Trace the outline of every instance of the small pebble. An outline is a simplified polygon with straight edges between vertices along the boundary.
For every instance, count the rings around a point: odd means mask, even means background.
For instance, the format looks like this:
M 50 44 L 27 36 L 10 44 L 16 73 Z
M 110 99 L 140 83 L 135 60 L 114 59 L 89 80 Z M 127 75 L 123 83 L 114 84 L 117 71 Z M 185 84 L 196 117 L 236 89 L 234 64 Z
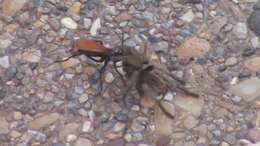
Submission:
M 92 141 L 86 138 L 78 138 L 75 144 L 75 145 L 72 146 L 94 146 Z
M 196 64 L 197 63 L 201 65 L 205 65 L 207 62 L 208 61 L 204 58 L 199 58 L 196 60 Z
M 115 114 L 115 119 L 121 122 L 127 122 L 128 121 L 128 117 L 127 113 L 119 112 Z
M 91 121 L 86 121 L 83 123 L 82 132 L 90 132 L 94 130 L 92 126 L 92 125 Z
M 14 78 L 17 74 L 17 68 L 13 66 L 9 66 L 11 67 L 7 68 L 6 72 L 6 76 L 8 80 L 10 80 Z
M 77 136 L 72 134 L 71 134 L 67 136 L 67 142 L 71 142 L 76 140 L 77 138 Z
M 20 112 L 14 112 L 14 116 L 13 116 L 15 120 L 21 120 L 22 118 L 22 113 Z
M 237 64 L 238 62 L 237 58 L 235 57 L 231 57 L 229 58 L 225 61 L 225 65 L 228 66 L 233 66 Z
M 61 24 L 64 26 L 69 29 L 77 29 L 78 25 L 77 24 L 74 20 L 69 17 L 66 17 L 61 19 Z
M 172 92 L 168 92 L 164 95 L 164 99 L 170 101 L 172 101 L 174 98 L 174 96 Z
M 237 23 L 233 29 L 234 34 L 236 35 L 238 39 L 246 39 L 247 37 L 248 32 L 247 28 L 247 24 L 245 23 L 240 22 L 238 23 Z
M 243 57 L 247 57 L 252 56 L 255 52 L 256 51 L 250 48 L 248 48 L 244 50 L 242 54 Z
M 243 69 L 239 72 L 239 76 L 237 77 L 242 78 L 246 78 L 251 76 L 251 71 L 248 69 Z
M 12 132 L 11 130 L 10 136 L 13 138 L 18 138 L 22 136 L 23 135 L 19 132 L 14 130 Z
M 12 43 L 12 41 L 7 39 L 0 39 L 0 45 L 2 49 L 5 49 L 9 47 Z
M 89 29 L 91 27 L 92 21 L 91 19 L 85 18 L 84 17 L 83 22 L 84 28 Z
M 259 48 L 260 46 L 260 42 L 259 37 L 253 37 L 250 42 L 251 42 L 252 47 L 255 49 L 255 48 Z
M 87 99 L 89 98 L 87 94 L 84 94 L 80 96 L 78 100 L 80 104 L 81 103 L 84 103 L 89 100 Z
M 247 23 L 248 21 L 249 27 L 250 29 L 258 35 L 260 35 L 260 24 L 259 26 L 260 22 L 260 10 L 258 9 L 256 10 L 254 10 L 249 17 Z
M 239 96 L 232 96 L 231 99 L 233 102 L 238 103 L 243 99 Z
M 168 51 L 168 46 L 169 48 L 168 42 L 164 41 L 160 41 L 162 42 L 153 43 L 152 48 L 155 52 L 160 52 L 167 53 Z
M 92 23 L 92 25 L 90 29 L 90 33 L 92 36 L 96 36 L 98 32 L 98 31 L 101 27 L 101 20 L 102 19 L 98 18 Z
M 114 76 L 111 72 L 107 72 L 109 73 L 106 73 L 105 77 L 105 81 L 108 83 L 112 83 L 114 80 Z
M 221 72 L 225 71 L 227 68 L 224 64 L 220 64 L 218 67 L 218 71 Z
M 229 146 L 231 145 L 225 142 L 223 142 L 219 145 L 222 146 Z
M 5 57 L 0 57 L 0 66 L 4 68 L 8 68 L 10 65 L 9 61 L 9 57 L 7 56 L 3 56 Z
M 119 132 L 124 130 L 126 126 L 126 124 L 121 122 L 118 122 L 114 125 L 113 130 L 115 132 Z
M 193 21 L 191 20 L 193 20 L 195 16 L 192 10 L 191 9 L 189 10 L 182 16 L 181 17 L 180 19 L 184 21 L 189 23 Z
M 59 19 L 53 18 L 49 19 L 48 22 L 49 24 L 53 30 L 58 31 L 59 30 L 61 26 L 59 21 L 57 20 Z

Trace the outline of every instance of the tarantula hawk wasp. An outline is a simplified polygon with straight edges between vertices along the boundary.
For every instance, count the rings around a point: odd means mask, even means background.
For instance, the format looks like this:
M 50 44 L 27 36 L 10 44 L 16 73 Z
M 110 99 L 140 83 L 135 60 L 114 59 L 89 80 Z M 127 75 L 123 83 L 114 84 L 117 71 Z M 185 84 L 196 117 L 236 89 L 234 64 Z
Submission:
M 84 55 L 95 62 L 102 63 L 103 63 L 103 66 L 99 69 L 98 78 L 100 84 L 98 88 L 98 93 L 99 95 L 102 91 L 103 84 L 102 80 L 102 76 L 107 66 L 109 61 L 113 61 L 113 65 L 116 71 L 119 75 L 124 84 L 126 85 L 126 81 L 125 81 L 123 76 L 120 72 L 117 67 L 117 63 L 120 62 L 123 55 L 122 47 L 124 42 L 124 36 L 122 32 L 121 42 L 121 46 L 118 51 L 116 51 L 110 48 L 106 48 L 103 44 L 102 41 L 88 39 L 86 38 L 81 38 L 74 43 L 74 48 L 76 49 L 73 53 L 72 51 L 72 55 L 64 59 L 55 61 L 54 63 L 63 62 L 68 60 L 73 57 L 79 56 L 80 55 Z M 118 37 L 120 36 L 115 32 Z M 96 58 L 97 56 L 98 58 L 98 59 Z

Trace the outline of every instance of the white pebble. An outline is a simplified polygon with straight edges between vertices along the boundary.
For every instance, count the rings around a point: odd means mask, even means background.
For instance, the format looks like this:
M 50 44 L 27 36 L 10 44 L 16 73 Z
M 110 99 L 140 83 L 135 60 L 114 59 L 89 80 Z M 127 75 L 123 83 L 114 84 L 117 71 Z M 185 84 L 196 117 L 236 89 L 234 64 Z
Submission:
M 10 40 L 6 39 L 0 39 L 0 45 L 2 49 L 4 49 L 10 46 L 12 42 Z
M 194 14 L 192 10 L 191 9 L 182 16 L 181 17 L 180 19 L 189 23 L 190 21 L 191 23 L 194 18 Z
M 75 141 L 77 138 L 77 136 L 72 134 L 67 136 L 67 141 L 70 142 Z
M 88 29 L 91 27 L 92 21 L 91 19 L 85 18 L 84 17 L 83 23 L 85 28 Z
M 169 91 L 170 92 L 168 92 L 164 95 L 164 99 L 170 101 L 172 101 L 174 97 L 173 93 Z
M 253 48 L 259 48 L 260 46 L 260 42 L 258 37 L 253 37 L 251 40 L 251 44 Z
M 237 84 L 238 80 L 238 79 L 239 78 L 235 77 L 231 80 L 230 85 L 234 85 Z
M 114 77 L 112 73 L 110 72 L 108 73 L 106 73 L 105 80 L 107 83 L 112 83 L 114 79 Z
M 96 36 L 97 35 L 97 31 L 101 28 L 101 19 L 99 18 L 97 18 L 93 23 L 90 30 L 90 34 L 93 36 Z
M 69 17 L 66 17 L 61 20 L 62 25 L 69 29 L 77 29 L 78 25 L 77 24 L 73 19 Z
M 91 121 L 85 121 L 83 124 L 82 131 L 85 132 L 89 132 L 93 131 L 93 129 Z
M 7 56 L 3 56 L 5 57 L 0 57 L 0 66 L 4 68 L 8 68 L 10 65 L 9 61 L 9 57 Z

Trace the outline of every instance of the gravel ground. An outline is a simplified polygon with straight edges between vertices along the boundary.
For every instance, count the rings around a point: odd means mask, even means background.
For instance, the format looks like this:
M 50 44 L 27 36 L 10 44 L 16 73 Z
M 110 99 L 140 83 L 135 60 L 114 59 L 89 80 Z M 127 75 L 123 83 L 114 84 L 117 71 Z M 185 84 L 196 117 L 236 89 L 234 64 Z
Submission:
M 258 35 L 260 34 L 260 4 L 255 0 L 178 0 L 34 0 L 0 0 L 0 146 L 236 146 L 240 144 L 259 146 L 260 138 L 260 43 Z M 143 37 L 151 44 L 149 48 L 156 52 L 155 57 L 159 61 L 167 66 L 171 72 L 184 80 L 203 96 L 196 99 L 178 92 L 170 91 L 164 96 L 166 108 L 176 117 L 172 120 L 164 116 L 158 108 L 144 108 L 140 102 L 135 90 L 126 97 L 126 106 L 120 101 L 123 85 L 110 63 L 104 75 L 104 89 L 103 94 L 99 96 L 94 95 L 97 89 L 94 78 L 102 64 L 96 63 L 83 56 L 79 56 L 62 63 L 53 63 L 53 61 L 69 56 L 75 39 L 85 37 L 101 40 L 107 48 L 118 48 L 121 42 L 115 32 L 123 29 L 126 39 L 125 45 L 137 49 L 145 43 Z

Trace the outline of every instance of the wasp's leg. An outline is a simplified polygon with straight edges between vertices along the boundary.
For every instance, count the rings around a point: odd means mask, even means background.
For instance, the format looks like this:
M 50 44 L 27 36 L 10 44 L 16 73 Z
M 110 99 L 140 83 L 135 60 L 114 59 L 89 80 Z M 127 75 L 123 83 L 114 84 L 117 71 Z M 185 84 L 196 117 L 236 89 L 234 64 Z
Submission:
M 113 65 L 116 71 L 119 75 L 121 79 L 124 84 L 125 86 L 126 84 L 126 82 L 123 76 L 118 69 L 116 65 L 116 63 L 119 61 L 115 61 L 114 60 Z
M 81 54 L 78 53 L 74 54 L 64 59 L 60 60 L 57 60 L 53 62 L 55 63 L 64 62 L 69 60 L 69 59 L 80 55 Z
M 98 89 L 98 93 L 96 94 L 101 94 L 101 93 L 103 89 L 103 83 L 102 76 L 104 72 L 106 67 L 108 64 L 108 60 L 106 60 L 105 59 L 104 64 L 99 71 L 99 84 L 100 82 Z

